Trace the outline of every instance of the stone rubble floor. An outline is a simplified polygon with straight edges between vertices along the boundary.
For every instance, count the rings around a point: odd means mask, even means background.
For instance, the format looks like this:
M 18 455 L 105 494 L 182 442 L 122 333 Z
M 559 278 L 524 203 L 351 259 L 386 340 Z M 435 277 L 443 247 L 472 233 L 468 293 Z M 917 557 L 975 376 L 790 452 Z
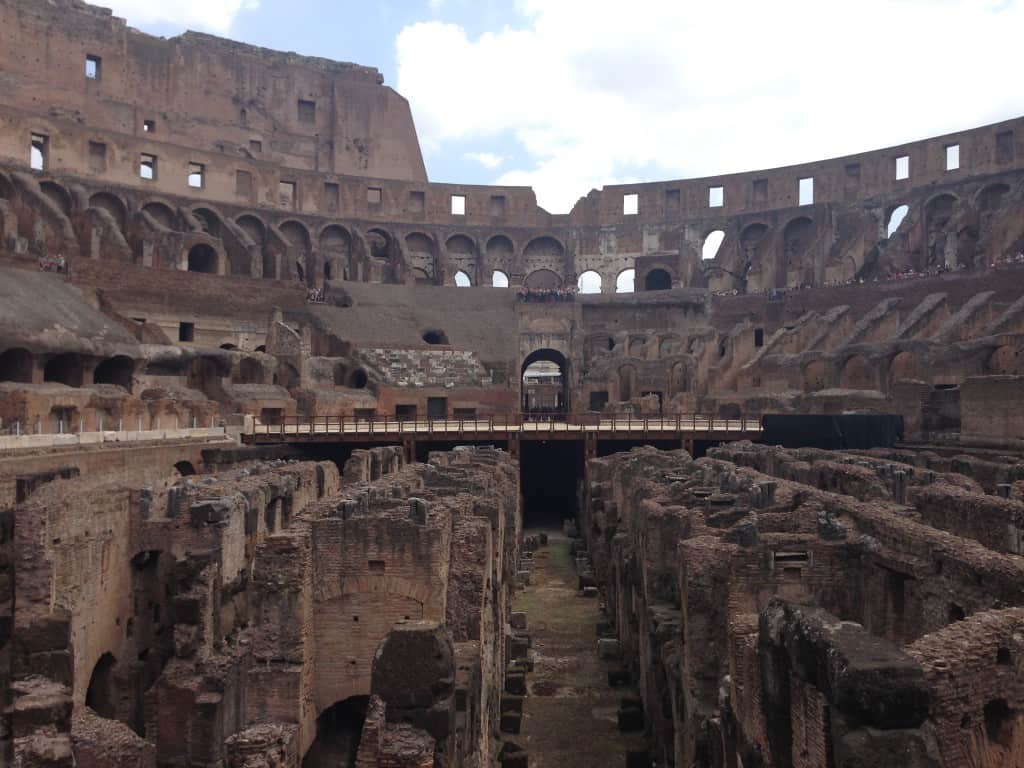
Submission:
M 636 696 L 636 689 L 608 687 L 608 671 L 619 663 L 598 659 L 596 625 L 603 617 L 597 599 L 579 596 L 577 578 L 570 552 L 570 540 L 560 532 L 549 532 L 549 543 L 535 552 L 530 584 L 515 596 L 514 611 L 526 611 L 535 664 L 534 671 L 527 676 L 528 693 L 524 702 L 521 734 L 505 736 L 528 751 L 530 768 L 620 768 L 626 765 L 626 751 L 644 749 L 643 733 L 619 733 L 616 714 L 623 696 Z

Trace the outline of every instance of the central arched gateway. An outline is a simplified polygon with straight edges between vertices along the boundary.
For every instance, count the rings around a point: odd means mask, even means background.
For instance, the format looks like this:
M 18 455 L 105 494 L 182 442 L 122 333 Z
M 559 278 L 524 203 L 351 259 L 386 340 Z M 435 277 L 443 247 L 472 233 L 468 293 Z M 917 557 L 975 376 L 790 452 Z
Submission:
M 523 412 L 535 417 L 545 417 L 564 418 L 569 409 L 568 362 L 564 355 L 556 350 L 547 348 L 534 351 L 524 359 L 521 370 L 521 406 Z

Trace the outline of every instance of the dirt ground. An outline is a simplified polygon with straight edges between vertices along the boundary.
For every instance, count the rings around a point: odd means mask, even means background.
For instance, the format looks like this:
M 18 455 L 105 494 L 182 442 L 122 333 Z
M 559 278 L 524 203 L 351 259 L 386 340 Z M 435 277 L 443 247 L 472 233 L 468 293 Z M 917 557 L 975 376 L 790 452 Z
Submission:
M 615 663 L 598 659 L 596 625 L 602 618 L 597 599 L 578 597 L 576 575 L 569 549 L 569 540 L 559 532 L 549 532 L 549 544 L 535 552 L 531 584 L 517 595 L 514 610 L 526 612 L 532 639 L 535 668 L 527 680 L 529 695 L 525 698 L 521 734 L 513 739 L 528 751 L 531 768 L 619 768 L 626 765 L 626 750 L 640 750 L 644 745 L 642 733 L 620 734 L 617 725 L 617 713 L 622 696 L 635 695 L 634 689 L 608 687 L 607 672 Z

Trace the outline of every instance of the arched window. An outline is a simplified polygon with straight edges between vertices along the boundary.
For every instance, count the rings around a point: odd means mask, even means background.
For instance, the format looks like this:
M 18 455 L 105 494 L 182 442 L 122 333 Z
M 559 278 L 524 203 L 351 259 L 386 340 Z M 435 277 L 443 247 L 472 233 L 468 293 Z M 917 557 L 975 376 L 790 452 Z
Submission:
M 630 293 L 634 292 L 635 286 L 635 269 L 630 268 L 620 272 L 616 279 L 616 293 Z
M 716 230 L 708 234 L 705 239 L 702 250 L 702 260 L 710 260 L 715 258 L 720 248 L 725 236 L 724 231 Z
M 460 270 L 455 273 L 454 280 L 456 286 L 463 287 L 470 287 L 472 283 L 469 275 L 465 272 Z
M 577 285 L 579 293 L 584 294 L 596 294 L 601 292 L 602 280 L 600 274 L 593 270 L 589 270 L 582 273 L 579 277 Z
M 887 237 L 891 237 L 898 229 L 909 211 L 909 207 L 905 204 L 897 207 L 891 212 L 887 226 Z
M 213 274 L 217 274 L 217 253 L 210 245 L 204 244 L 197 244 L 189 251 L 187 265 L 187 271 Z
M 507 274 L 499 270 L 495 270 L 492 274 L 492 287 L 505 288 L 509 287 L 509 279 Z
M 668 290 L 672 288 L 672 278 L 669 272 L 664 269 L 657 268 L 648 272 L 645 278 L 645 291 Z

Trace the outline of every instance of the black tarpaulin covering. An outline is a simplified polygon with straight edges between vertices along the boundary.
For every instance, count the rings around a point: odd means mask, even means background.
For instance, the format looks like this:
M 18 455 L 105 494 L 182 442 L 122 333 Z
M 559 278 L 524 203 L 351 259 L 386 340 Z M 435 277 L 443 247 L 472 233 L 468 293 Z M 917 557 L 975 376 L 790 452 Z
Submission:
M 762 417 L 763 432 L 760 442 L 772 445 L 781 445 L 788 448 L 813 447 L 832 450 L 851 449 L 866 449 L 878 447 L 893 447 L 895 443 L 903 438 L 903 416 L 889 414 L 794 415 L 775 414 Z

